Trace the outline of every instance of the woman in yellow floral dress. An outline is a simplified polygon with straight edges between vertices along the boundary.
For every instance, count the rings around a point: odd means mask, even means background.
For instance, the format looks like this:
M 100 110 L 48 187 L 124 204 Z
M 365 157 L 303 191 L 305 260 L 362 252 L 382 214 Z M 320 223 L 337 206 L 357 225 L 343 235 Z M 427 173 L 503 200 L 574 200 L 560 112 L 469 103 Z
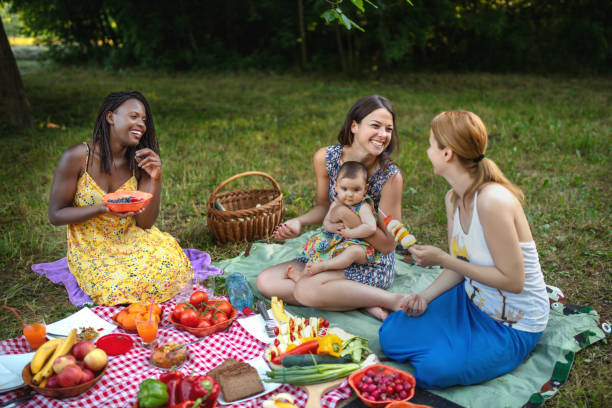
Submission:
M 175 295 L 193 274 L 190 262 L 172 236 L 157 229 L 154 224 L 159 213 L 162 182 L 162 165 L 152 115 L 147 101 L 140 92 L 113 92 L 104 99 L 95 123 L 92 142 L 74 145 L 65 151 L 57 165 L 49 201 L 49 220 L 54 225 L 67 225 L 68 265 L 83 291 L 99 305 L 113 305 L 132 302 L 153 297 L 159 302 L 167 300 Z M 103 194 L 122 190 L 138 190 L 151 193 L 153 197 L 146 207 L 137 212 L 115 213 L 102 203 Z

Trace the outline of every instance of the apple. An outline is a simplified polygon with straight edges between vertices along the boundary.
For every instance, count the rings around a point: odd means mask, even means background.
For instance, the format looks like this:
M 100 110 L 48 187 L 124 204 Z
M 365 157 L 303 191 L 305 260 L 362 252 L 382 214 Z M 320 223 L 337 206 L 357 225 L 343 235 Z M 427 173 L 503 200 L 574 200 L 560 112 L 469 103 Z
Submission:
M 77 363 L 76 362 L 76 360 L 74 356 L 70 355 L 64 355 L 56 358 L 53 364 L 53 371 L 57 374 L 59 374 L 66 366 Z
M 94 344 L 93 343 L 89 341 L 83 340 L 84 341 L 80 341 L 73 346 L 72 351 L 72 355 L 78 360 L 82 360 L 89 352 L 95 348 Z
M 57 375 L 59 384 L 61 387 L 65 387 L 72 386 L 79 384 L 83 375 L 83 371 L 75 364 L 70 364 L 63 368 L 59 374 Z
M 58 376 L 56 375 L 52 375 L 52 376 L 48 378 L 47 383 L 45 386 L 47 388 L 57 388 L 60 386 L 59 383 Z
M 95 378 L 94 373 L 90 370 L 86 368 L 82 370 L 83 374 L 81 379 L 80 382 L 81 384 L 92 380 Z
M 104 367 L 107 363 L 108 359 L 107 354 L 102 349 L 96 348 L 91 351 L 85 356 L 84 360 L 86 367 L 94 372 L 98 371 Z

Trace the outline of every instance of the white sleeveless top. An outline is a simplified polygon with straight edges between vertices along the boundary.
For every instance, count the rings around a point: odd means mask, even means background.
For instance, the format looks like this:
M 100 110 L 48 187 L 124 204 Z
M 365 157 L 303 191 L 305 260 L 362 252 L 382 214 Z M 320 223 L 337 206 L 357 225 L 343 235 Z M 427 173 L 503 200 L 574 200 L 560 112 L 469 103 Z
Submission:
M 520 242 L 523 258 L 525 277 L 524 287 L 521 293 L 516 294 L 492 287 L 466 277 L 464 283 L 466 294 L 477 307 L 492 318 L 512 328 L 529 332 L 542 332 L 546 327 L 550 309 L 548 297 L 536 247 L 535 242 Z M 495 266 L 487 245 L 477 211 L 477 193 L 474 195 L 473 212 L 468 234 L 464 233 L 460 223 L 458 206 L 454 214 L 453 227 L 450 251 L 451 255 L 476 265 Z

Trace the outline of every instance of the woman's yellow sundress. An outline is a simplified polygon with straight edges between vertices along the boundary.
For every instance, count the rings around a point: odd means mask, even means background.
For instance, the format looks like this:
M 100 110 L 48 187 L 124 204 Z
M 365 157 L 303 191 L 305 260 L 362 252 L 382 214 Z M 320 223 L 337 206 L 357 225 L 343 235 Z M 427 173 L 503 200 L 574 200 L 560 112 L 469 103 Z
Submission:
M 120 218 L 110 214 L 103 214 L 80 223 L 68 225 L 67 232 L 68 253 L 67 257 L 70 271 L 76 278 L 81 289 L 94 300 L 97 305 L 113 305 L 155 298 L 158 303 L 172 298 L 184 285 L 193 274 L 192 266 L 176 240 L 171 235 L 162 232 L 154 226 L 148 230 L 137 227 L 135 217 Z M 76 207 L 102 204 L 102 197 L 105 193 L 87 172 L 88 158 L 84 172 L 77 182 L 77 189 L 73 203 Z M 117 190 L 137 190 L 137 180 L 134 175 Z

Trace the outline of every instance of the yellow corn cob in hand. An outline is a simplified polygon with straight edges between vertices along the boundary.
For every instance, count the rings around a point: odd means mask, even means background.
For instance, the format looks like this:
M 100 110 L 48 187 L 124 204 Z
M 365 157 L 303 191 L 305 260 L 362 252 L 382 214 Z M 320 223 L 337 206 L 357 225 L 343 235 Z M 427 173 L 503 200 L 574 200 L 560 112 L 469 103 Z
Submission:
M 59 338 L 47 341 L 43 345 L 39 347 L 31 361 L 30 367 L 32 374 L 37 374 L 43 367 L 45 363 L 56 349 L 57 347 L 64 339 Z
M 61 343 L 59 343 L 53 354 L 47 361 L 43 368 L 33 377 L 32 382 L 35 385 L 39 385 L 45 380 L 49 378 L 53 373 L 53 364 L 56 358 L 60 356 L 65 355 L 69 353 L 72 347 L 76 342 L 76 329 L 72 329 L 69 334 L 65 339 L 61 339 Z
M 275 295 L 271 299 L 271 305 L 272 311 L 276 319 L 279 323 L 288 322 L 289 320 L 289 316 L 285 313 L 283 303 L 283 301 L 278 299 Z

